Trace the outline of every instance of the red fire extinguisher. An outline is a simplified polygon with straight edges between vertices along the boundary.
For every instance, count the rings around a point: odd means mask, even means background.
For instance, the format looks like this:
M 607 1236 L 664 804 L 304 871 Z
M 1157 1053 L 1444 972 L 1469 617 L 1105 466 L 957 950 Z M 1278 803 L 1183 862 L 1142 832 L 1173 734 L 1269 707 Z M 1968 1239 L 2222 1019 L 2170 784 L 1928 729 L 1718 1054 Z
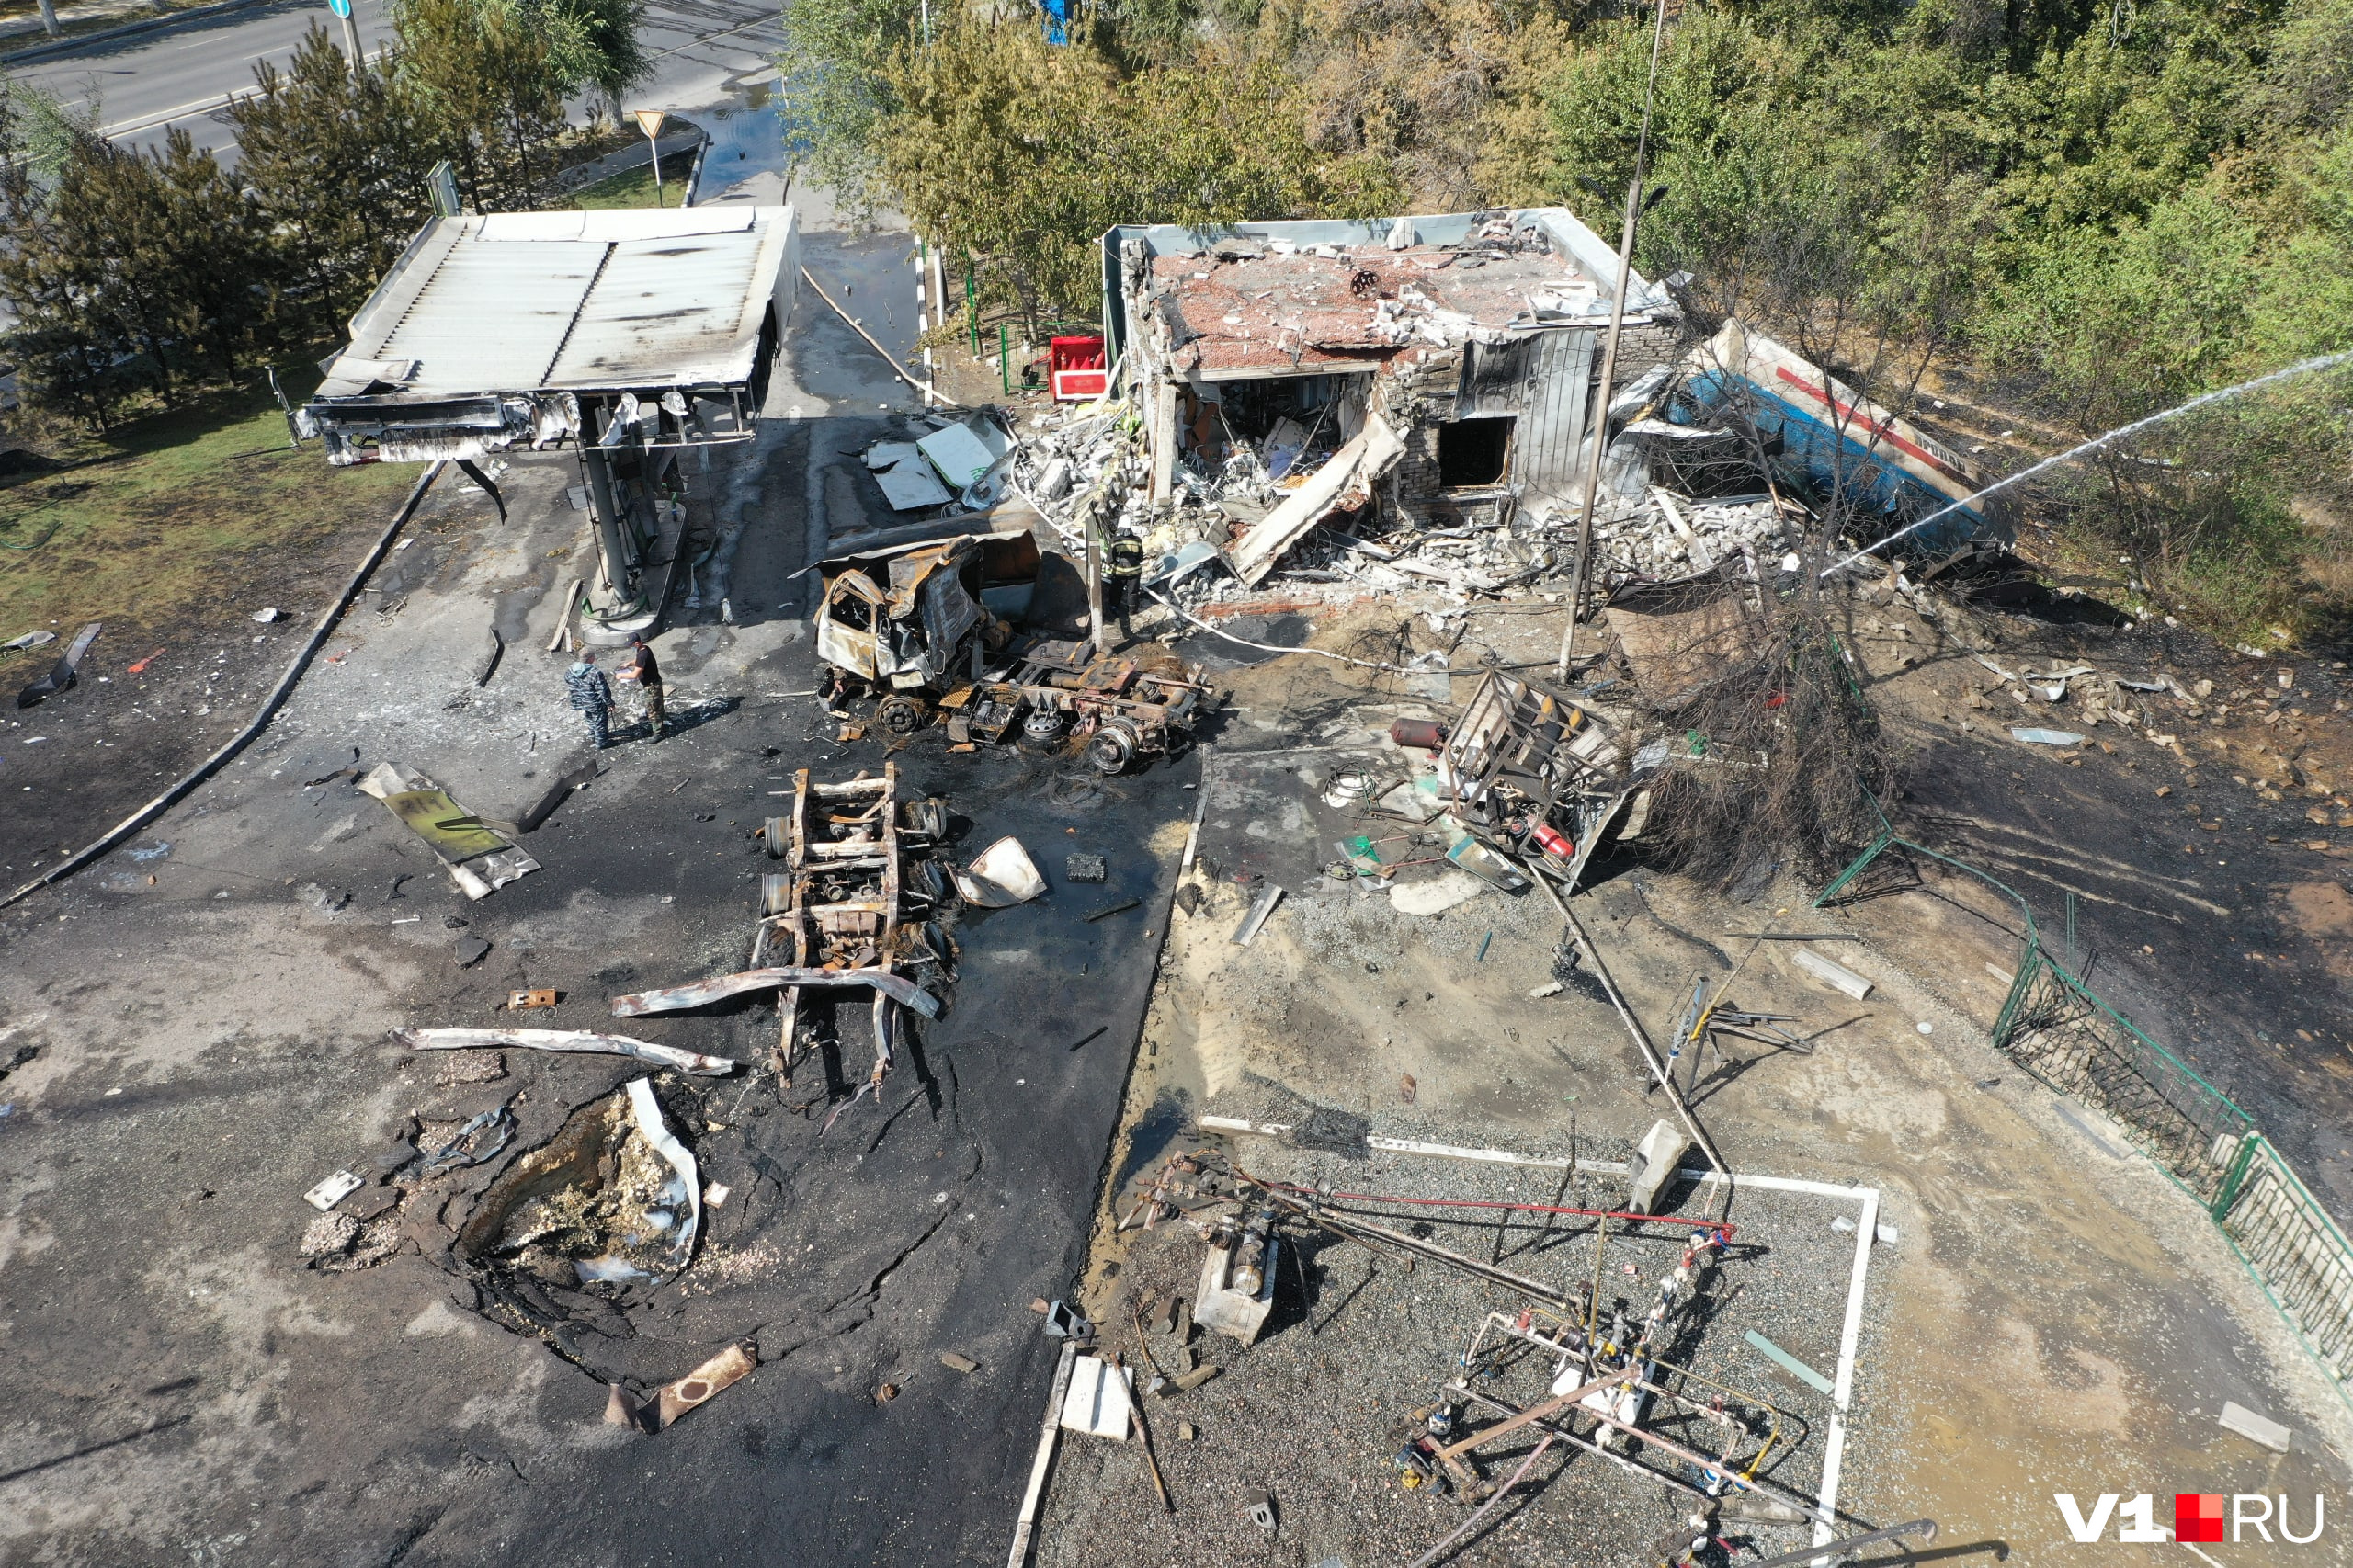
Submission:
M 1540 822 L 1531 829 L 1531 835 L 1544 852 L 1564 862 L 1574 861 L 1576 847 L 1570 839 L 1548 824 Z

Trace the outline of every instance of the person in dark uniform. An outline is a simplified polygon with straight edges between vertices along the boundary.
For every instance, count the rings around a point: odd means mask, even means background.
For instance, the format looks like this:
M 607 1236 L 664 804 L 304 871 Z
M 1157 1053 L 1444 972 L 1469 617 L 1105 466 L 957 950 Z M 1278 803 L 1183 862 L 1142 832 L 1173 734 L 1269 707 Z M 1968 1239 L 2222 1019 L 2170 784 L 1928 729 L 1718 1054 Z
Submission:
M 564 678 L 570 706 L 585 719 L 594 749 L 601 751 L 608 745 L 608 728 L 612 701 L 611 688 L 603 672 L 595 665 L 593 653 L 584 649 L 577 662 L 567 669 Z
M 1123 528 L 1113 534 L 1107 550 L 1106 582 L 1107 607 L 1117 613 L 1121 629 L 1123 641 L 1132 641 L 1131 612 L 1142 569 L 1143 547 L 1141 538 Z
M 651 740 L 658 742 L 662 738 L 665 722 L 665 698 L 660 669 L 654 652 L 642 634 L 631 636 L 631 668 L 633 676 L 642 691 Z

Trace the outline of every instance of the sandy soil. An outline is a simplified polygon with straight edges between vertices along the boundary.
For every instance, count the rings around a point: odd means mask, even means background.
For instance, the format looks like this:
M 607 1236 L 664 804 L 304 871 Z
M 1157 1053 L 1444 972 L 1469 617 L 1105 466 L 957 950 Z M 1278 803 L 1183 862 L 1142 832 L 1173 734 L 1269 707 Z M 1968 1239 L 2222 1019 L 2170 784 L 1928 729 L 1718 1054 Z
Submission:
M 1828 912 L 1805 907 L 1813 890 L 1784 880 L 1745 907 L 1657 873 L 1625 869 L 1581 895 L 1581 915 L 1641 1017 L 1661 1031 L 1697 977 L 1739 970 L 1740 1006 L 1797 1016 L 1811 1055 L 1747 1045 L 1703 1063 L 1698 1109 L 1737 1170 L 1876 1187 L 1892 1234 L 1873 1249 L 1840 1508 L 1859 1522 L 1937 1517 L 1939 1556 L 2043 1562 L 2070 1541 L 2052 1495 L 2251 1490 L 2341 1495 L 2353 1429 L 2341 1403 L 2191 1202 L 2109 1130 L 2104 1144 L 2059 1115 L 2053 1097 L 1992 1050 L 1983 1034 L 2007 987 L 1984 969 L 2016 965 L 2016 937 L 1938 883 Z M 1130 1303 L 1181 1287 L 1200 1254 L 1182 1229 L 1114 1234 L 1111 1224 L 1167 1153 L 1200 1142 L 1191 1119 L 1322 1106 L 1368 1118 L 1375 1133 L 1557 1155 L 1565 1142 L 1618 1155 L 1664 1111 L 1613 1014 L 1574 985 L 1544 998 L 1561 934 L 1550 906 L 1490 892 L 1433 916 L 1320 879 L 1336 825 L 1320 795 L 1332 771 L 1384 750 L 1379 733 L 1402 703 L 1377 677 L 1295 655 L 1233 669 L 1234 702 L 1201 833 L 1198 903 L 1173 926 L 1097 1228 L 1085 1301 L 1098 1323 L 1125 1326 Z M 1173 1560 L 1291 1562 L 1411 1560 L 1461 1521 L 1458 1507 L 1400 1495 L 1389 1478 L 1397 1426 L 1447 1377 L 1480 1292 L 1370 1273 L 1361 1248 L 1314 1246 L 1302 1282 L 1284 1279 L 1270 1335 L 1245 1353 L 1220 1341 L 1205 1351 L 1232 1369 L 1197 1392 L 1148 1402 L 1178 1515 L 1163 1522 L 1136 1455 L 1075 1437 L 1049 1493 L 1041 1560 L 1072 1564 Z M 1461 1562 L 1608 1561 L 1663 1513 L 1658 1489 L 1577 1458 Z M 1836 1348 L 1818 1306 L 1778 1300 L 1754 1260 L 1726 1260 L 1727 1295 L 1760 1305 L 1750 1324 L 1733 1306 L 1707 1326 L 1699 1351 L 1735 1363 L 1751 1324 L 1820 1368 Z M 2166 753 L 2120 742 L 2073 767 L 1981 738 L 1967 765 L 1982 768 L 1988 745 L 2072 782 L 2154 771 Z M 1868 999 L 1853 1003 L 1795 968 L 1796 944 L 1738 941 L 1766 923 L 1831 935 L 1810 945 L 1875 982 Z M 1758 1232 L 1815 1286 L 1842 1265 L 1773 1205 L 1757 1205 Z M 1368 1191 L 1443 1194 L 1466 1178 L 1428 1160 L 1348 1172 Z M 2296 1427 L 2295 1452 L 2275 1457 L 2213 1425 L 2227 1398 Z M 1541 660 L 1558 631 L 1502 616 L 1473 619 L 1498 659 Z M 1254 947 L 1231 945 L 1256 872 L 1292 890 Z M 1285 1510 L 1275 1540 L 1233 1522 L 1246 1493 L 1271 1483 Z M 1397 608 L 1366 608 L 1316 628 L 1317 645 L 1336 648 Z M 1735 1381 L 1786 1395 L 1793 1385 L 1750 1357 Z M 1493 1230 L 1437 1221 L 1441 1239 L 1472 1252 Z M 2219 1009 L 2226 995 L 2177 970 L 2176 980 Z M 2158 1561 L 2154 1549 L 2109 1545 L 2109 1561 Z M 2072 795 L 2054 812 L 2123 813 Z M 1530 1271 L 1590 1267 L 1531 1253 Z M 1171 1441 L 1178 1419 L 1198 1427 L 1196 1444 Z

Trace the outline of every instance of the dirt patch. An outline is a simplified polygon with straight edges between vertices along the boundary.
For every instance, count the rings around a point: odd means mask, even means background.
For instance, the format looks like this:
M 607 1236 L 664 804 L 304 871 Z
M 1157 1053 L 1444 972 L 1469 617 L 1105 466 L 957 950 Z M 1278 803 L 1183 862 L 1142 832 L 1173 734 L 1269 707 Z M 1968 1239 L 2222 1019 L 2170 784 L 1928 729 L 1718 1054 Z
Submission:
M 2313 942 L 2328 971 L 2340 979 L 2353 979 L 2353 896 L 2340 881 L 2298 883 L 2286 888 L 2281 895 L 2294 926 Z
M 76 630 L 83 602 L 61 597 L 48 616 L 60 641 L 0 662 L 0 879 L 13 887 L 92 839 L 164 789 L 246 725 L 422 472 L 404 469 L 404 484 L 346 493 L 293 535 L 220 556 L 206 570 L 218 578 L 209 592 L 127 601 L 131 608 L 110 619 L 82 661 L 75 687 L 25 710 L 12 707 L 15 691 L 46 668 Z M 438 484 L 410 531 L 416 541 L 381 570 L 414 579 L 455 563 L 490 508 L 478 491 Z M 372 612 L 355 607 L 349 625 L 359 631 Z M 252 619 L 263 608 L 281 612 L 267 623 Z M 313 449 L 298 456 L 324 469 Z M 322 657 L 340 656 L 333 639 Z M 384 608 L 397 614 L 397 596 Z

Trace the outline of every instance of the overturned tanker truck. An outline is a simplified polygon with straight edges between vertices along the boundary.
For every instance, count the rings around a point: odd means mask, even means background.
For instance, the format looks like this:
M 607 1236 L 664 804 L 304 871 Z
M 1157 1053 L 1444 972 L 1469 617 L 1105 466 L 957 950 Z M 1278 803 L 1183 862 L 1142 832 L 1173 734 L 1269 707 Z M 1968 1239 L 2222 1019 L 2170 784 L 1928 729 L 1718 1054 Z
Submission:
M 944 721 L 950 742 L 995 744 L 1017 732 L 1030 745 L 1083 744 L 1088 762 L 1106 776 L 1122 773 L 1140 757 L 1182 750 L 1211 690 L 1199 668 L 1185 665 L 1154 644 L 1121 655 L 1102 651 L 1087 636 L 1086 590 L 1074 565 L 1025 531 L 964 535 L 844 554 L 815 564 L 823 585 L 815 624 L 817 654 L 831 673 L 825 695 L 833 707 L 871 699 L 874 722 L 892 736 L 907 736 Z

